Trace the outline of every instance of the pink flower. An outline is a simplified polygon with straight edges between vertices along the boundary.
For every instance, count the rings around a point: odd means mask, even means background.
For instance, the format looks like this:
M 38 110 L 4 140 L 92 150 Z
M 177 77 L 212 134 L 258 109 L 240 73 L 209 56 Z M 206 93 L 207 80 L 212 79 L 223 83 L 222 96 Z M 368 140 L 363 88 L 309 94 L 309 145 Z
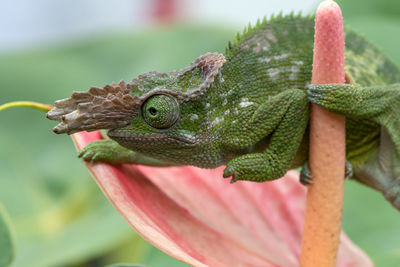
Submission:
M 171 256 L 189 264 L 197 266 L 298 266 L 303 225 L 305 196 L 306 190 L 298 181 L 298 172 L 291 171 L 283 178 L 276 181 L 263 183 L 241 182 L 230 184 L 228 180 L 222 179 L 222 168 L 211 170 L 187 167 L 158 168 L 134 165 L 87 164 L 88 168 L 110 201 L 132 227 L 149 242 Z M 342 231 L 338 259 L 338 266 L 373 266 L 371 261 Z M 78 149 L 93 141 L 101 139 L 99 132 L 73 134 L 73 139 Z

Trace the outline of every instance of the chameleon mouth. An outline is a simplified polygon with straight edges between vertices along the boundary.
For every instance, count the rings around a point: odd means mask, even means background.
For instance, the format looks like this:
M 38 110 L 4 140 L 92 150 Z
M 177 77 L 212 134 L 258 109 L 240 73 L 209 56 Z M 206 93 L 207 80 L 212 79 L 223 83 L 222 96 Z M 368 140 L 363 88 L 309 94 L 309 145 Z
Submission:
M 121 131 L 117 129 L 112 129 L 107 132 L 107 135 L 112 139 L 116 141 L 122 145 L 126 147 L 133 146 L 131 145 L 137 146 L 137 145 L 150 147 L 153 145 L 158 144 L 156 145 L 162 144 L 168 146 L 173 147 L 177 146 L 182 147 L 182 145 L 191 147 L 195 144 L 195 140 L 187 138 L 182 136 L 176 135 L 170 135 L 161 133 L 139 134 L 134 134 Z

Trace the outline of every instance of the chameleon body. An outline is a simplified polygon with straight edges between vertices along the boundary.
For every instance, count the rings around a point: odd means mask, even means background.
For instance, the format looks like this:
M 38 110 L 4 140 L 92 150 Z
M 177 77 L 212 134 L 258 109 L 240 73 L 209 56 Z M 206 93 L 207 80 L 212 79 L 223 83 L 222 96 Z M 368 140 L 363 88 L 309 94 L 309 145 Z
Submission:
M 166 73 L 151 72 L 141 75 L 129 82 L 114 83 L 103 88 L 92 88 L 87 92 L 74 92 L 70 98 L 56 101 L 55 106 L 48 114 L 48 118 L 61 122 L 53 129 L 57 133 L 73 133 L 84 130 L 108 129 L 108 139 L 94 142 L 83 148 L 79 155 L 86 161 L 98 162 L 143 164 L 157 166 L 192 165 L 205 168 L 213 168 L 225 164 L 224 177 L 232 177 L 232 181 L 247 180 L 259 182 L 276 179 L 283 176 L 289 169 L 301 166 L 307 162 L 308 152 L 308 130 L 310 101 L 329 110 L 346 116 L 347 145 L 347 159 L 353 166 L 355 179 L 380 191 L 396 208 L 400 209 L 400 121 L 400 81 L 400 72 L 380 51 L 354 32 L 346 30 L 346 85 L 310 85 L 313 53 L 314 18 L 289 15 L 272 18 L 247 29 L 228 45 L 224 54 L 210 53 L 201 56 L 192 63 L 182 69 Z

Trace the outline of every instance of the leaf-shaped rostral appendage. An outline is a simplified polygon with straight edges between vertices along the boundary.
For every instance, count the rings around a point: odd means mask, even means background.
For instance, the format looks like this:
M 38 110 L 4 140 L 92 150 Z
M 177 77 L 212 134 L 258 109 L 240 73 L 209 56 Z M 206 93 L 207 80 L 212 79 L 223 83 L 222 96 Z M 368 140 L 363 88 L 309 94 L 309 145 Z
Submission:
M 86 92 L 73 92 L 72 97 L 56 101 L 53 108 L 47 114 L 47 118 L 61 122 L 52 130 L 58 134 L 64 133 L 71 134 L 81 131 L 91 131 L 101 129 L 106 129 L 119 128 L 128 125 L 130 120 L 138 111 L 140 106 L 140 102 L 139 98 L 130 95 L 132 85 L 123 81 L 100 88 L 92 87 Z

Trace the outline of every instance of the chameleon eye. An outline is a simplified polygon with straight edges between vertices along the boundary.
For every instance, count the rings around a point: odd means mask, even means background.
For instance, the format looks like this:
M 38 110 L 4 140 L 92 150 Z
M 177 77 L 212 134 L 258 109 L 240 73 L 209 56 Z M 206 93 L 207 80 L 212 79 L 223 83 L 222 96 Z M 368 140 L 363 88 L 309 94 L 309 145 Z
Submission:
M 165 129 L 171 127 L 175 123 L 179 116 L 179 107 L 177 101 L 173 97 L 166 95 L 155 95 L 147 99 L 142 108 L 142 115 L 145 121 L 151 126 L 158 129 Z

